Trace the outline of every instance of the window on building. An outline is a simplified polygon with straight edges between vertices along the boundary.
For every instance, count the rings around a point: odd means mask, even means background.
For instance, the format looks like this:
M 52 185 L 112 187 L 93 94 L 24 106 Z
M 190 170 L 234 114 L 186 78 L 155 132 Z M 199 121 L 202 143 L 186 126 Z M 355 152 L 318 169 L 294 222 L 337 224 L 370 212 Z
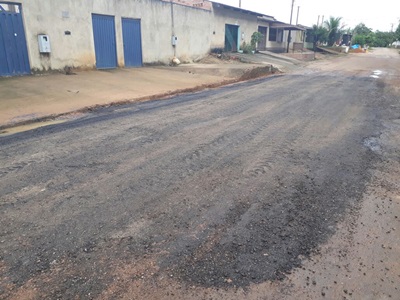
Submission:
M 275 42 L 277 37 L 277 29 L 275 28 L 270 28 L 269 31 L 269 41 L 271 41 Z
M 283 29 L 270 28 L 269 35 L 269 41 L 276 42 L 283 42 Z
M 279 42 L 283 42 L 283 31 L 282 29 L 278 29 L 277 32 L 277 37 L 276 41 Z

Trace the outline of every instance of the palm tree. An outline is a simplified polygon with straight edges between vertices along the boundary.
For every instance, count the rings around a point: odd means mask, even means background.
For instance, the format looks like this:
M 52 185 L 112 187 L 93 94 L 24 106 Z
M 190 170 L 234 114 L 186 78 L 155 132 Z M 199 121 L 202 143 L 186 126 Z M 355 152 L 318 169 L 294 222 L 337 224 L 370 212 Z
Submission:
M 342 18 L 340 17 L 334 18 L 336 17 L 330 17 L 329 19 L 324 22 L 325 27 L 328 31 L 328 44 L 329 46 L 333 46 L 335 42 L 339 39 L 342 33 L 342 29 L 344 28 L 344 25 L 341 25 L 341 22 Z
M 327 41 L 328 32 L 326 28 L 322 26 L 318 26 L 314 24 L 313 26 L 312 33 L 313 37 L 314 35 L 314 42 L 318 42 L 323 43 Z

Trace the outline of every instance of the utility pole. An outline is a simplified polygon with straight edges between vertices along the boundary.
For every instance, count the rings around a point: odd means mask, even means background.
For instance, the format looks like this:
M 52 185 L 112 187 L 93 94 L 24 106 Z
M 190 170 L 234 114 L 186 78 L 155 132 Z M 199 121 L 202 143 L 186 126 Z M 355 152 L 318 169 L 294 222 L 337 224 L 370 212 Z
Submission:
M 288 39 L 287 44 L 287 53 L 289 53 L 290 44 L 291 38 L 291 30 L 289 29 Z M 290 21 L 290 25 L 292 25 L 293 9 L 295 0 L 292 0 L 291 11 Z
M 239 0 L 239 8 L 241 8 L 241 0 Z
M 297 16 L 296 21 L 296 25 L 298 25 L 299 15 L 300 10 L 300 6 L 298 6 Z
M 318 15 L 317 26 L 318 29 L 319 25 L 320 15 Z

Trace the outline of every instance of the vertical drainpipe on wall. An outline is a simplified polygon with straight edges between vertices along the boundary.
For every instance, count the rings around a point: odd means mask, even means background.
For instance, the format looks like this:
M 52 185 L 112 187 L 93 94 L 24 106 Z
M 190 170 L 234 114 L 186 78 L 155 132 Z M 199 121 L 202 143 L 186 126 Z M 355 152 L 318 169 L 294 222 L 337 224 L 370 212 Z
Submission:
M 173 4 L 172 0 L 170 0 L 171 6 L 171 32 L 172 30 L 171 39 L 171 44 L 174 50 L 174 57 L 176 57 L 176 46 L 172 45 L 172 37 L 176 36 L 175 35 L 174 17 L 174 11 Z

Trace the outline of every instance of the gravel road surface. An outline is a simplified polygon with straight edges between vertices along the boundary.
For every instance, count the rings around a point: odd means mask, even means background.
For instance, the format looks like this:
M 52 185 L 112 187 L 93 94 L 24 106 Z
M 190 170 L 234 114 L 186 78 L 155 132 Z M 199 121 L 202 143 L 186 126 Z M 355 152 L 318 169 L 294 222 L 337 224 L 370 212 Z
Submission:
M 400 55 L 394 51 L 377 49 L 374 53 L 361 56 L 351 55 L 315 63 L 295 72 L 162 100 L 98 110 L 81 119 L 0 138 L 0 298 L 9 299 L 298 299 L 400 299 L 400 177 L 400 104 L 399 95 Z

